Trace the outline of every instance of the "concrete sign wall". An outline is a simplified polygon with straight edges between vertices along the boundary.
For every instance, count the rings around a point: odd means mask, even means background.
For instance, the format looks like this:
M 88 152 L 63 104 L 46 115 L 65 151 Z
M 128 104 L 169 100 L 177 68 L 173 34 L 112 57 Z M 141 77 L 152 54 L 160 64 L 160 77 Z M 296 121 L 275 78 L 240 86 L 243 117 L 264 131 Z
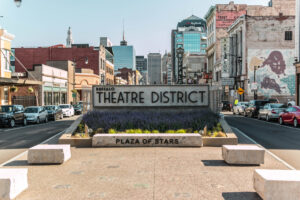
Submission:
M 209 85 L 176 85 L 169 86 L 157 85 L 141 86 L 118 85 L 116 86 L 93 86 L 93 104 L 94 108 L 117 107 L 209 107 Z

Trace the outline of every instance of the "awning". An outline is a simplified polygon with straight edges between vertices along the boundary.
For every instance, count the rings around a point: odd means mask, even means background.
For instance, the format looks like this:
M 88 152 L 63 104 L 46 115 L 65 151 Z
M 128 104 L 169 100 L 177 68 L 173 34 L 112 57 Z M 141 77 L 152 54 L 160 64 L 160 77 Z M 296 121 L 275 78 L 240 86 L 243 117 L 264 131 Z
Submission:
M 27 79 L 18 79 L 4 78 L 0 78 L 0 86 L 27 86 L 42 85 L 42 82 L 40 81 L 31 80 Z

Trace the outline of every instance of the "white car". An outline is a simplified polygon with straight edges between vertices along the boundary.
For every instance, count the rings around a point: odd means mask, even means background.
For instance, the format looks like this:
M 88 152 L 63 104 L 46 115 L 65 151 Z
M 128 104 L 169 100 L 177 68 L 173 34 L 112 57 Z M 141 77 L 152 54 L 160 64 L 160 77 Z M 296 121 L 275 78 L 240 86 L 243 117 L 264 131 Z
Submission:
M 65 116 L 68 117 L 74 116 L 75 110 L 74 112 L 74 107 L 72 105 L 68 104 L 62 104 L 58 106 L 62 109 L 63 114 L 64 118 Z
M 244 113 L 245 106 L 246 107 L 247 107 L 249 103 L 247 102 L 239 102 L 238 104 L 233 107 L 233 114 L 238 114 L 239 115 Z

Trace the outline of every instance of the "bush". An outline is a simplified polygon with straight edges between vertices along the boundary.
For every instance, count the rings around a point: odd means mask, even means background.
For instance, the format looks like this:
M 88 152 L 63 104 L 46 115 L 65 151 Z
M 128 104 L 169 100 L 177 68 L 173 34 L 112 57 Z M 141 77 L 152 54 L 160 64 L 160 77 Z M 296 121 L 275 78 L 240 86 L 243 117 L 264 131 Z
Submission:
M 202 110 L 189 112 L 175 112 L 177 113 L 169 112 L 138 112 L 134 111 L 122 112 L 111 112 L 91 111 L 83 116 L 83 122 L 87 124 L 89 128 L 96 130 L 103 127 L 104 132 L 108 133 L 109 129 L 114 129 L 118 132 L 126 132 L 130 133 L 137 132 L 141 132 L 135 130 L 146 130 L 153 133 L 156 132 L 164 133 L 170 130 L 174 130 L 185 129 L 185 132 L 189 132 L 192 133 L 196 131 L 203 130 L 206 125 L 208 130 L 210 130 L 218 124 L 218 116 L 211 111 L 207 109 Z

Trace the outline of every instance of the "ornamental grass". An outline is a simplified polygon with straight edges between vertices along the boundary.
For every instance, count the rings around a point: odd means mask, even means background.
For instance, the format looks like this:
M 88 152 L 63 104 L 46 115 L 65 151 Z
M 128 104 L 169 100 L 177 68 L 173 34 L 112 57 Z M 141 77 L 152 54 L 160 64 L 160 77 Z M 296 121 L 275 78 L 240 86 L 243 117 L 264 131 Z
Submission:
M 111 112 L 91 111 L 83 116 L 83 121 L 87 126 L 95 131 L 100 130 L 106 133 L 110 133 L 112 134 L 120 132 L 135 132 L 138 130 L 142 131 L 147 130 L 147 132 L 156 133 L 161 133 L 182 132 L 183 134 L 186 129 L 191 133 L 198 132 L 204 129 L 205 126 L 207 126 L 208 130 L 212 130 L 218 123 L 218 115 L 207 109 L 197 111 L 181 112 L 145 112 L 141 111 L 115 112 Z

